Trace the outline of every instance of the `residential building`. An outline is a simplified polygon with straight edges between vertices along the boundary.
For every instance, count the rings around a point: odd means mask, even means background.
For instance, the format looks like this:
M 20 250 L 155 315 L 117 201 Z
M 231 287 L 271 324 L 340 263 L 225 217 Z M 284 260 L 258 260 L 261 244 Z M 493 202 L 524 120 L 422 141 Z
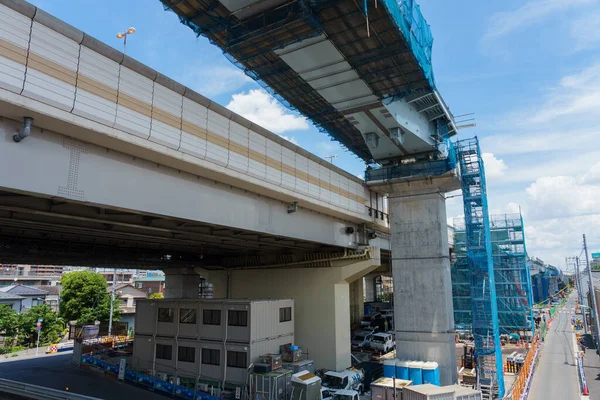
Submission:
M 96 272 L 104 276 L 108 284 L 112 284 L 113 280 L 113 276 L 116 276 L 116 284 L 129 283 L 133 283 L 134 272 L 129 270 L 123 270 L 117 269 L 116 272 L 112 269 L 98 268 Z
M 37 286 L 36 284 L 35 288 L 48 292 L 45 299 L 45 304 L 47 304 L 53 311 L 58 312 L 60 299 L 61 286 L 57 285 L 58 286 Z
M 38 269 L 39 266 L 23 265 L 11 265 L 5 264 L 0 266 L 0 287 L 9 286 L 16 284 L 29 285 L 56 285 L 60 278 L 61 274 L 56 272 L 56 269 L 53 273 L 50 269 Z
M 137 289 L 131 283 L 125 283 L 119 284 L 115 287 L 115 298 L 120 301 L 120 308 L 119 306 L 120 313 L 119 322 L 124 322 L 128 324 L 128 329 L 133 330 L 135 326 L 135 318 L 137 301 L 143 299 L 147 299 L 147 294 L 141 290 Z M 108 287 L 108 291 L 110 294 L 112 290 L 112 286 Z
M 13 294 L 2 292 L 0 290 L 0 306 L 7 305 L 11 307 L 14 311 L 20 312 L 22 307 L 22 302 L 25 298 L 21 296 Z
M 17 284 L 12 286 L 1 287 L 0 291 L 11 295 L 15 295 L 23 297 L 21 303 L 21 307 L 20 312 L 23 312 L 30 308 L 34 306 L 40 305 L 45 303 L 45 299 L 48 292 L 44 290 L 39 289 L 33 286 L 27 286 L 25 285 Z
M 165 275 L 159 276 L 152 276 L 140 277 L 134 278 L 134 284 L 136 288 L 143 291 L 148 295 L 155 293 L 159 293 L 164 294 L 165 286 Z
M 281 346 L 294 343 L 294 300 L 276 300 L 223 299 L 219 300 L 199 299 L 173 299 L 151 300 L 138 300 L 137 307 L 134 346 L 132 361 L 133 367 L 139 370 L 156 371 L 164 376 L 191 377 L 199 376 L 235 385 L 246 383 L 248 366 L 259 361 L 259 357 L 267 354 L 280 353 Z

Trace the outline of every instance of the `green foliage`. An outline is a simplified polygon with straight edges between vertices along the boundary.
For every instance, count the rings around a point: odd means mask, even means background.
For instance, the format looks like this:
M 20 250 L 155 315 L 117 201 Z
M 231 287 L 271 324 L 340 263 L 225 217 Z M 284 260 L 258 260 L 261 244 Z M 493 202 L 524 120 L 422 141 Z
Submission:
M 97 320 L 103 322 L 108 322 L 110 313 L 110 295 L 107 291 L 107 283 L 102 275 L 94 272 L 85 271 L 79 271 L 71 272 L 64 275 L 61 281 L 62 289 L 61 293 L 60 316 L 67 321 L 77 320 L 79 324 L 90 324 Z M 118 322 L 119 310 L 119 302 L 116 300 L 114 304 L 113 320 Z
M 59 335 L 65 327 L 63 322 L 54 311 L 45 304 L 41 305 L 33 306 L 20 316 L 20 323 L 18 335 L 20 344 L 34 344 L 37 339 L 36 323 L 39 319 L 43 319 L 42 328 L 40 332 L 40 343 L 56 343 L 59 339 Z
M 151 295 L 150 293 L 149 299 L 164 299 L 164 295 L 161 293 L 152 293 Z
M 15 311 L 8 305 L 0 305 L 0 334 L 6 337 L 6 343 L 10 346 L 13 342 L 9 339 L 15 337 L 17 333 L 20 320 L 19 314 Z

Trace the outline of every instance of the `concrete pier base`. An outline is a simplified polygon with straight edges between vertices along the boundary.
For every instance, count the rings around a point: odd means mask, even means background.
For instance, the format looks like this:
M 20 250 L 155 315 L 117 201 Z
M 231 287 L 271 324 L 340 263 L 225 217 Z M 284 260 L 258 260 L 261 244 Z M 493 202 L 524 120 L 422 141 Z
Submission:
M 455 176 L 447 176 L 395 182 L 386 186 L 389 197 L 392 261 L 392 271 L 394 283 L 394 309 L 397 356 L 400 359 L 426 361 L 435 361 L 440 365 L 441 385 L 457 383 L 456 355 L 454 336 L 454 326 L 447 223 L 444 193 L 461 187 Z

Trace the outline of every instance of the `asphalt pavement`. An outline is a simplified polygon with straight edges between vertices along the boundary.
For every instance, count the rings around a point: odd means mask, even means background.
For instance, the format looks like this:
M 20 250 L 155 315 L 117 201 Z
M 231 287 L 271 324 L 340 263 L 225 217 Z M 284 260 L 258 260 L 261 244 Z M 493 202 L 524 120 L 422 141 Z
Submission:
M 571 319 L 574 313 L 575 301 L 575 296 L 571 295 L 564 308 L 559 310 L 549 328 L 541 352 L 538 365 L 533 378 L 528 400 L 546 400 L 553 399 L 562 400 L 581 399 L 579 388 L 575 356 L 575 335 L 571 323 Z
M 51 388 L 61 390 L 68 388 L 69 392 L 105 399 L 116 400 L 130 400 L 134 399 L 155 400 L 164 400 L 168 397 L 129 384 L 111 379 L 99 373 L 73 366 L 70 362 L 72 354 L 68 352 L 21 359 L 17 357 L 0 361 L 0 377 L 8 379 Z

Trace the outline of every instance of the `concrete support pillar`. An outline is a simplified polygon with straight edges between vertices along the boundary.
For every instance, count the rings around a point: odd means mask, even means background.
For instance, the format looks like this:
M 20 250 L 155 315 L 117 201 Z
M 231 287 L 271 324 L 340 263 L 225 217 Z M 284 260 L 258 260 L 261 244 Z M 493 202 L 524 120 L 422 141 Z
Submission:
M 394 308 L 397 354 L 398 359 L 435 361 L 440 365 L 441 385 L 457 384 L 456 354 L 446 210 L 444 192 L 460 188 L 460 184 L 456 176 L 445 176 L 412 181 L 404 181 L 394 182 L 388 186 L 391 233 L 392 269 L 394 284 Z
M 350 329 L 351 318 L 350 307 L 351 302 L 350 283 L 361 280 L 362 276 L 375 269 L 380 265 L 379 248 L 370 248 L 371 259 L 332 261 L 332 267 L 314 268 L 238 269 L 229 271 L 230 298 L 271 298 L 276 299 L 291 298 L 295 300 L 295 344 L 309 352 L 308 357 L 315 361 L 316 368 L 325 368 L 339 371 L 351 366 L 350 347 L 351 334 Z M 215 286 L 215 293 L 224 293 L 216 282 L 220 280 L 221 286 L 227 282 L 226 272 L 211 272 L 209 279 Z M 355 296 L 362 296 L 356 291 L 352 291 Z
M 376 297 L 376 275 L 371 274 L 364 276 L 364 281 L 365 301 L 368 302 L 374 302 L 377 300 Z
M 363 279 L 358 279 L 350 284 L 350 303 L 351 325 L 358 324 L 364 315 L 364 300 Z

